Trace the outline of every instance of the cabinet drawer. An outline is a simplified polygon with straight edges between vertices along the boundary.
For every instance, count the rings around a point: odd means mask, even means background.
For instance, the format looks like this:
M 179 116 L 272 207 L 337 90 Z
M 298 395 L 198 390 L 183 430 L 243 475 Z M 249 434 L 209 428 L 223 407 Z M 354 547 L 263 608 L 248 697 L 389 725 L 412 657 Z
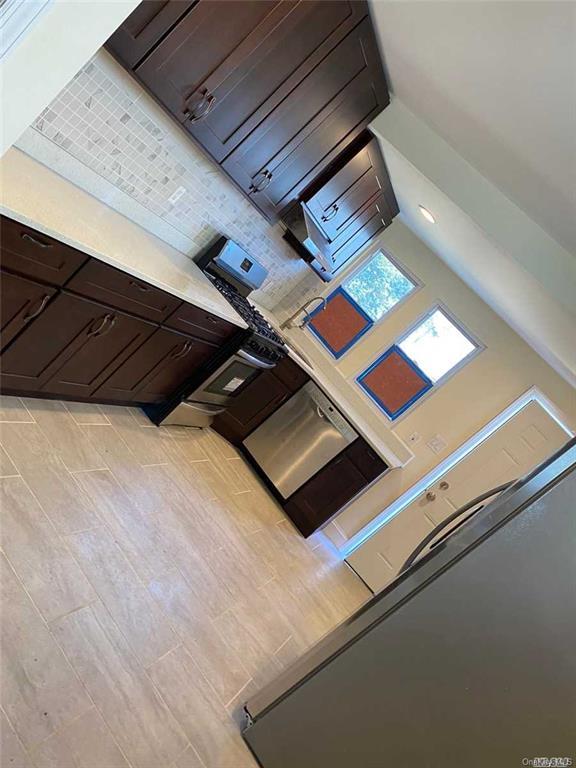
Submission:
M 333 274 L 338 271 L 362 250 L 392 222 L 392 213 L 389 208 L 385 197 L 381 194 L 344 228 L 332 243 L 322 240 L 320 236 L 312 236 L 313 241 L 327 257 L 332 266 Z
M 28 277 L 59 286 L 63 285 L 75 271 L 79 269 L 88 259 L 87 255 L 31 228 L 6 217 L 2 216 L 0 220 L 0 248 L 3 267 Z
M 231 337 L 238 331 L 239 327 L 200 308 L 190 304 L 184 303 L 164 322 L 166 326 L 198 338 L 220 344 Z
M 363 438 L 357 438 L 346 450 L 346 455 L 360 471 L 368 482 L 373 481 L 387 470 L 388 466 Z
M 99 301 L 149 320 L 161 323 L 181 304 L 181 300 L 166 292 L 96 259 L 91 259 L 73 278 L 67 285 L 67 289 L 76 293 Z

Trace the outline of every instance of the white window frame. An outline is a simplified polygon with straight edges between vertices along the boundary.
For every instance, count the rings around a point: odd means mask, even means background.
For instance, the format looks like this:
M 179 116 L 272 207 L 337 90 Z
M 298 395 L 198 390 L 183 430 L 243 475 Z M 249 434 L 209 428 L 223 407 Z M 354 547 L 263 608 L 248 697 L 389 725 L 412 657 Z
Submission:
M 320 294 L 324 298 L 328 298 L 339 288 L 345 291 L 345 283 L 355 277 L 368 263 L 374 257 L 380 252 L 414 285 L 413 289 L 380 317 L 377 321 L 373 321 L 370 327 L 357 342 L 344 352 L 340 358 L 335 358 L 327 348 L 310 328 L 306 326 L 308 332 L 318 346 L 332 363 L 341 361 L 353 350 L 373 333 L 376 328 L 422 289 L 425 284 L 411 270 L 406 267 L 384 247 L 377 246 L 362 256 L 358 263 L 351 265 L 335 280 L 330 282 Z M 362 308 L 367 315 L 366 310 Z
M 390 342 L 387 348 L 376 354 L 368 364 L 364 363 L 361 368 L 357 369 L 351 378 L 356 386 L 379 413 L 386 417 L 390 423 L 395 426 L 399 423 L 409 414 L 436 392 L 436 390 L 466 366 L 482 352 L 486 349 L 486 345 L 460 321 L 448 307 L 442 301 L 438 300 L 423 313 L 400 335 Z M 393 346 L 397 346 L 437 310 L 445 314 L 460 332 L 474 345 L 475 349 L 454 366 L 435 382 L 433 382 L 431 387 L 402 413 L 397 418 L 393 419 L 377 404 L 357 381 L 358 377 L 379 359 L 387 349 Z M 426 371 L 421 371 L 426 375 Z

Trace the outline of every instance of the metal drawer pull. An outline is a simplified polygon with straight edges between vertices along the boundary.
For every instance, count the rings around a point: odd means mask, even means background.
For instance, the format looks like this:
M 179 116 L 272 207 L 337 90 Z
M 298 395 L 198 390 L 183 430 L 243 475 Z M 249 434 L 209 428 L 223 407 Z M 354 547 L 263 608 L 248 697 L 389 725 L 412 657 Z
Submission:
M 206 89 L 205 89 L 201 99 L 192 111 L 186 106 L 184 110 L 184 114 L 188 115 L 187 120 L 192 123 L 195 123 L 207 117 L 211 111 L 216 101 L 216 97 Z
M 273 175 L 269 170 L 265 170 L 260 172 L 257 176 L 262 176 L 262 179 L 260 183 L 256 183 L 252 182 L 249 188 L 249 194 L 254 194 L 262 191 L 266 189 L 272 181 Z
M 191 342 L 187 341 L 184 344 L 182 349 L 178 352 L 172 354 L 171 357 L 174 360 L 179 359 L 187 355 L 190 350 L 192 346 Z
M 327 222 L 334 218 L 337 214 L 339 210 L 339 206 L 335 203 L 331 206 L 332 212 L 331 214 L 326 214 L 322 215 L 321 219 L 323 222 Z
M 207 316 L 206 314 L 205 319 L 212 324 L 218 324 L 219 322 L 218 318 L 208 315 Z
M 449 484 L 447 481 L 441 481 L 439 485 L 439 487 L 441 490 L 445 490 L 449 489 L 450 485 Z
M 432 491 L 428 491 L 426 494 L 426 500 L 430 502 L 434 501 L 436 498 L 436 494 Z
M 44 309 L 50 298 L 50 294 L 45 294 L 41 300 L 38 308 L 33 312 L 24 315 L 23 320 L 24 322 L 28 322 L 36 317 L 41 314 Z
M 45 242 L 33 236 L 26 232 L 20 234 L 22 240 L 27 240 L 40 247 L 45 249 L 52 248 L 54 244 Z
M 147 292 L 149 291 L 149 287 L 141 284 L 133 280 L 130 280 L 129 283 L 136 288 L 142 292 Z
M 88 336 L 92 337 L 96 337 L 101 336 L 110 331 L 115 323 L 116 318 L 112 314 L 108 314 L 103 317 L 101 321 L 96 328 L 92 329 L 88 331 Z M 105 330 L 106 326 L 110 323 L 109 327 Z

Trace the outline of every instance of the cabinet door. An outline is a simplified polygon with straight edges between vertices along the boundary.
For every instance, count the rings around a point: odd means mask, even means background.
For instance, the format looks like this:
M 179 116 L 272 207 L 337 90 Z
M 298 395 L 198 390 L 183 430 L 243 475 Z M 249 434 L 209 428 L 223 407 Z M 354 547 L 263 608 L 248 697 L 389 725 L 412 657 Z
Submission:
M 220 0 L 201 0 L 197 7 L 185 17 L 136 71 L 137 75 L 185 126 L 216 160 L 221 161 L 268 116 L 320 62 L 325 55 L 368 13 L 365 0 L 260 0 L 256 3 Z
M 236 399 L 233 405 L 222 414 L 217 416 L 212 427 L 231 442 L 237 445 L 283 403 L 291 394 L 290 390 L 270 371 L 259 374 Z
M 288 499 L 284 506 L 286 512 L 301 533 L 307 537 L 324 524 L 358 493 L 367 484 L 364 476 L 344 452 L 339 455 L 323 468 Z
M 64 284 L 70 277 L 89 257 L 85 254 L 59 241 L 11 219 L 3 216 L 0 219 L 0 248 L 2 265 L 12 271 L 37 280 L 60 286 Z
M 283 383 L 291 393 L 294 393 L 311 379 L 306 372 L 289 357 L 285 357 L 276 365 L 272 371 L 273 375 Z
M 168 398 L 184 381 L 198 370 L 214 353 L 218 347 L 208 342 L 189 337 L 164 328 L 160 328 L 119 367 L 93 394 L 96 399 L 131 401 L 142 403 L 160 402 Z
M 195 4 L 198 0 L 147 0 L 138 5 L 106 43 L 106 47 L 126 65 L 132 67 L 145 56 L 169 29 Z
M 361 472 L 368 483 L 370 483 L 385 472 L 389 468 L 386 463 L 363 438 L 359 437 L 346 450 L 346 454 L 351 461 Z
M 0 283 L 1 349 L 5 348 L 31 321 L 40 316 L 45 309 L 52 296 L 56 293 L 55 289 L 9 273 L 2 270 L 0 277 Z
M 389 96 L 377 46 L 369 19 L 365 19 L 336 46 L 268 117 L 260 123 L 223 163 L 223 167 L 262 212 L 273 221 L 281 210 L 289 206 L 299 195 L 343 150 L 349 143 L 358 137 L 369 121 L 389 103 Z
M 388 206 L 382 190 L 390 184 L 387 171 L 377 141 L 374 137 L 368 144 L 357 152 L 327 179 L 305 202 L 307 212 L 328 242 L 333 242 L 346 230 L 369 204 L 379 197 L 385 210 Z
M 0 381 L 4 390 L 33 393 L 46 393 L 70 397 L 88 398 L 117 366 L 121 364 L 155 329 L 154 325 L 105 306 L 62 292 L 44 311 L 41 318 L 24 330 L 2 355 Z

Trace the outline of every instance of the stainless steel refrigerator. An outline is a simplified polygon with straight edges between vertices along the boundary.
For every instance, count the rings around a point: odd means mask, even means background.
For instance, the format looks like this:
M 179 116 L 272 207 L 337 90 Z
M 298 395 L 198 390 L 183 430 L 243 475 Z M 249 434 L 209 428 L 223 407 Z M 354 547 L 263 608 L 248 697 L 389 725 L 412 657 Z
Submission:
M 266 768 L 508 768 L 539 764 L 530 761 L 542 757 L 576 761 L 576 441 L 572 441 L 539 468 L 491 502 L 306 655 L 300 662 L 246 704 L 249 724 L 243 735 L 260 765 Z

